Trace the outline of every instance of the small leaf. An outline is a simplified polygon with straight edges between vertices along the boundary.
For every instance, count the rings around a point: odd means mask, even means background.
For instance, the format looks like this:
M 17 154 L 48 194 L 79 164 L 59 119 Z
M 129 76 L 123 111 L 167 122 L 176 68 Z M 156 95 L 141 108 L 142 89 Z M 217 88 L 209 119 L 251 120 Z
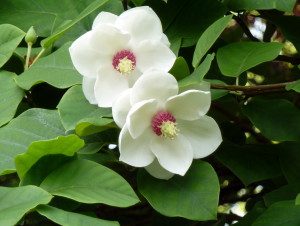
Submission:
M 64 130 L 61 124 L 57 110 L 34 109 L 30 109 L 23 113 L 13 120 L 7 125 L 0 130 L 0 174 L 10 173 L 15 171 L 14 157 L 25 152 L 30 144 L 34 141 L 45 140 L 51 139 L 61 135 L 65 135 Z
M 138 186 L 139 190 L 155 210 L 164 215 L 171 217 L 177 216 L 187 218 L 187 219 L 203 221 L 216 219 L 219 191 L 220 191 L 218 178 L 213 168 L 208 163 L 201 161 L 195 161 L 185 176 L 175 176 L 169 180 L 163 180 L 157 179 L 148 174 L 145 170 L 141 170 L 138 175 Z
M 91 161 L 82 159 L 80 160 L 74 160 L 63 165 L 53 172 L 42 182 L 41 187 L 50 192 L 51 194 L 65 197 L 84 203 L 102 203 L 113 206 L 124 207 L 130 206 L 136 204 L 139 200 L 138 198 L 128 183 L 119 175 L 113 171 L 101 165 Z
M 118 222 L 104 220 L 84 215 L 77 213 L 70 212 L 63 210 L 50 206 L 44 205 L 42 205 L 37 208 L 37 212 L 42 215 L 46 217 L 56 223 L 61 225 L 68 226 L 90 226 L 94 225 L 101 226 L 114 226 L 119 225 Z
M 300 92 L 300 80 L 297 80 L 297 82 L 293 84 L 286 85 L 285 89 L 286 87 L 286 90 L 290 91 L 288 90 L 293 90 L 297 92 Z
M 300 205 L 300 193 L 299 193 L 296 198 L 295 204 L 298 205 Z
M 197 84 L 201 83 L 204 77 L 209 70 L 212 62 L 214 58 L 214 54 L 208 54 L 205 59 L 199 66 L 200 67 L 196 68 L 194 72 L 192 72 L 192 74 L 179 81 L 179 87 L 181 87 L 188 86 L 193 84 Z
M 6 123 L 11 120 L 14 116 L 18 106 L 24 96 L 24 94 L 23 90 L 19 88 L 16 84 L 14 80 L 17 76 L 13 73 L 4 71 L 0 71 L 0 88 L 1 92 L 0 107 L 0 126 L 4 125 Z
M 9 187 L 0 187 L 0 225 L 7 226 L 11 225 L 15 225 L 22 217 L 26 213 L 40 204 L 45 204 L 49 203 L 52 197 L 49 193 L 38 187 L 29 185 L 30 186 L 16 187 L 11 188 Z
M 199 64 L 201 60 L 217 39 L 221 34 L 226 27 L 229 22 L 232 18 L 232 15 L 228 15 L 216 21 L 206 29 L 200 37 L 198 41 L 194 52 L 192 64 L 195 69 Z
M 9 60 L 12 55 L 14 51 L 20 43 L 25 35 L 25 32 L 24 32 L 20 29 L 12 25 L 8 24 L 3 24 L 1 25 L 0 26 L 0 68 Z
M 63 125 L 67 131 L 74 130 L 76 127 L 76 133 L 80 135 L 87 135 L 102 131 L 102 130 L 107 129 L 109 124 L 113 122 L 110 108 L 101 108 L 96 105 L 93 105 L 89 103 L 83 94 L 82 90 L 82 86 L 74 86 L 67 91 L 61 100 L 57 107 L 59 111 Z
M 49 155 L 61 154 L 68 156 L 73 156 L 75 153 L 77 151 L 84 146 L 84 141 L 75 135 L 68 135 L 70 136 L 60 137 L 50 140 L 33 142 L 29 147 L 26 153 L 19 155 L 15 156 L 15 163 L 18 174 L 21 180 L 27 172 L 38 160 L 44 156 Z
M 183 57 L 178 57 L 175 62 L 173 66 L 169 72 L 171 74 L 178 80 L 182 79 L 188 76 L 190 73 L 189 67 L 186 61 Z
M 17 84 L 22 88 L 28 90 L 34 85 L 45 82 L 55 87 L 60 88 L 67 88 L 76 84 L 82 84 L 82 76 L 77 72 L 72 63 L 69 52 L 68 47 L 69 49 L 70 44 L 66 44 L 58 50 L 50 55 L 40 59 L 31 67 L 19 76 L 16 80 Z
M 275 59 L 278 55 L 283 47 L 283 43 L 270 43 L 248 42 L 239 42 L 230 44 L 218 49 L 217 55 L 217 59 L 218 65 L 222 74 L 228 76 L 234 77 L 238 77 L 241 73 L 264 62 L 271 61 Z
M 257 98 L 253 98 L 253 99 L 243 106 L 242 111 L 250 120 L 261 132 L 263 135 L 272 140 L 279 141 L 293 141 L 300 140 L 300 111 L 290 102 L 284 99 L 278 99 L 266 100 Z

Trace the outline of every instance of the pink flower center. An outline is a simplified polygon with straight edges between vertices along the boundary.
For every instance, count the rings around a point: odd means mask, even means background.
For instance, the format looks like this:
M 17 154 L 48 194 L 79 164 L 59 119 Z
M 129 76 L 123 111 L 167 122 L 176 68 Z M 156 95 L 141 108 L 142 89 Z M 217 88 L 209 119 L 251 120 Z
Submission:
M 179 130 L 177 127 L 177 125 L 176 120 L 172 114 L 166 111 L 164 111 L 156 114 L 152 119 L 152 128 L 155 134 L 159 136 L 167 137 L 172 139 L 176 136 L 179 131 Z
M 129 74 L 135 69 L 136 63 L 136 58 L 134 54 L 129 50 L 121 50 L 114 55 L 112 63 L 113 67 L 122 74 L 124 75 L 128 75 Z

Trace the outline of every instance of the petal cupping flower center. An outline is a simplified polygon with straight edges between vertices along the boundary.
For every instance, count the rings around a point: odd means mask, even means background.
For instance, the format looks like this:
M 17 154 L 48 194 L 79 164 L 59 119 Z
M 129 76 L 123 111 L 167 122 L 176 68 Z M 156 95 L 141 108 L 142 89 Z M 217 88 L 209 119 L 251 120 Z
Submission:
M 176 120 L 172 114 L 166 111 L 162 111 L 164 112 L 160 112 L 155 115 L 152 120 L 152 128 L 154 132 L 156 135 L 166 137 L 172 139 L 178 134 L 179 130 L 177 127 L 177 125 Z
M 136 58 L 134 54 L 129 50 L 121 50 L 114 55 L 112 63 L 113 67 L 123 75 L 127 75 L 131 73 L 135 68 L 136 64 Z

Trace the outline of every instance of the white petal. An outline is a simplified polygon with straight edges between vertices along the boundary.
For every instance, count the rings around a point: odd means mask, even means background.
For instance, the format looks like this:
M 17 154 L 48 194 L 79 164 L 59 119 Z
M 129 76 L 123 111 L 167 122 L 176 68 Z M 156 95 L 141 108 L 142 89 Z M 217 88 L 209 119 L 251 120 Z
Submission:
M 158 160 L 161 166 L 167 170 L 175 174 L 184 175 L 187 171 L 192 163 L 193 157 L 193 153 L 192 148 L 188 140 L 182 135 L 178 134 L 174 139 L 171 139 L 160 136 L 161 137 L 157 136 L 152 139 L 151 145 L 151 149 L 154 154 Z
M 166 46 L 170 47 L 170 43 L 167 36 L 166 36 L 163 32 L 162 37 L 160 41 L 166 45 Z
M 106 23 L 114 24 L 118 17 L 114 14 L 107 12 L 100 12 L 94 20 L 93 22 L 92 29 L 95 29 L 99 24 Z
M 92 33 L 88 32 L 76 39 L 70 47 L 69 49 L 72 62 L 77 71 L 84 76 L 96 78 L 98 70 L 101 62 L 105 61 L 106 57 L 102 54 L 96 51 L 90 47 L 89 43 Z
M 170 97 L 177 94 L 178 92 L 178 84 L 175 78 L 171 74 L 161 71 L 156 70 L 152 70 L 146 72 L 137 80 L 132 89 L 131 100 L 130 100 L 132 105 L 143 100 L 145 100 L 153 98 L 158 100 L 159 101 L 164 102 Z
M 131 87 L 133 87 L 133 86 L 137 80 L 141 77 L 142 73 L 138 68 L 135 68 L 128 76 L 128 80 L 130 88 Z
M 94 89 L 95 93 L 95 96 L 99 107 L 112 107 L 113 102 L 120 96 L 122 92 L 129 88 L 128 86 L 128 82 L 126 76 L 122 75 L 116 70 L 114 69 L 112 65 L 108 65 L 100 68 L 98 74 L 95 85 Z
M 220 130 L 217 124 L 214 119 L 208 116 L 204 116 L 199 119 L 194 121 L 177 120 L 179 130 L 180 128 L 180 133 L 184 135 L 189 141 L 193 149 L 194 154 L 194 158 L 198 159 L 199 158 L 203 158 L 209 155 L 215 151 L 222 142 L 222 138 Z
M 149 142 L 151 138 L 151 132 L 153 131 L 148 130 L 144 131 L 144 132 L 141 136 L 136 139 L 133 139 L 130 134 L 128 130 L 126 124 L 122 129 L 119 138 L 120 160 L 130 165 L 137 167 L 143 167 L 148 165 L 153 162 L 153 161 L 155 157 L 153 153 L 151 152 Z
M 151 164 L 145 167 L 145 168 L 148 172 L 148 173 L 154 177 L 159 179 L 163 179 L 167 180 L 174 176 L 174 174 L 168 171 L 162 167 L 159 163 L 157 159 L 155 159 Z
M 92 104 L 97 104 L 97 103 L 94 92 L 94 88 L 96 80 L 96 78 L 83 77 L 82 87 L 84 95 L 91 105 Z
M 171 69 L 176 59 L 175 55 L 166 45 L 159 41 L 147 40 L 142 42 L 133 49 L 136 54 L 137 63 L 136 64 L 139 69 L 143 72 L 151 68 L 154 68 L 167 72 Z
M 193 120 L 198 119 L 202 116 L 206 114 L 209 109 L 211 102 L 211 97 L 210 92 L 206 92 L 197 90 L 190 90 L 175 96 L 174 96 L 168 99 L 165 106 L 169 113 L 170 112 L 176 119 Z
M 126 120 L 129 132 L 133 138 L 136 138 L 142 134 L 147 128 L 151 128 L 152 119 L 153 117 L 157 112 L 158 101 L 154 99 L 149 99 L 151 100 L 147 100 L 139 102 L 132 106 L 131 110 L 129 112 Z M 154 132 L 151 133 L 155 134 Z
M 109 62 L 111 65 L 113 56 L 119 51 L 129 48 L 128 43 L 130 39 L 130 35 L 127 33 L 125 33 L 118 29 L 114 26 L 110 24 L 99 24 L 93 31 L 92 29 L 92 34 L 90 40 L 90 46 L 97 51 L 99 51 L 104 54 L 107 54 L 109 58 L 110 62 Z M 103 61 L 99 63 L 103 64 Z
M 124 91 L 114 102 L 112 106 L 112 113 L 115 123 L 121 128 L 125 125 L 126 121 L 126 118 L 132 106 L 131 107 L 130 101 L 130 97 L 131 89 L 128 89 Z
M 135 43 L 144 40 L 152 39 L 159 40 L 162 38 L 162 26 L 160 20 L 153 10 L 149 7 L 145 6 L 143 7 L 139 7 L 133 8 L 122 13 L 118 18 L 115 23 L 116 26 L 122 30 L 129 32 L 132 36 L 132 42 Z

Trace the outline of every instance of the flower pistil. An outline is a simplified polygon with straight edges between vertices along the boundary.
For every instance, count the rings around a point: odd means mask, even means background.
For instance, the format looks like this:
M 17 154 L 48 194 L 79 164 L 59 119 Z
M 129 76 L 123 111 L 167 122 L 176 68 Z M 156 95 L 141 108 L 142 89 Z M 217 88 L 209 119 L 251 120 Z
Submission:
M 179 131 L 179 130 L 177 127 L 177 125 L 176 120 L 172 114 L 166 111 L 162 111 L 164 112 L 160 112 L 155 115 L 152 120 L 152 128 L 155 134 L 159 136 L 162 136 L 167 138 L 174 139 L 177 135 Z
M 114 68 L 118 71 L 123 75 L 127 75 L 131 73 L 135 68 L 136 64 L 136 58 L 134 54 L 129 50 L 123 50 L 118 52 L 117 52 L 113 58 L 113 62 L 112 63 Z

